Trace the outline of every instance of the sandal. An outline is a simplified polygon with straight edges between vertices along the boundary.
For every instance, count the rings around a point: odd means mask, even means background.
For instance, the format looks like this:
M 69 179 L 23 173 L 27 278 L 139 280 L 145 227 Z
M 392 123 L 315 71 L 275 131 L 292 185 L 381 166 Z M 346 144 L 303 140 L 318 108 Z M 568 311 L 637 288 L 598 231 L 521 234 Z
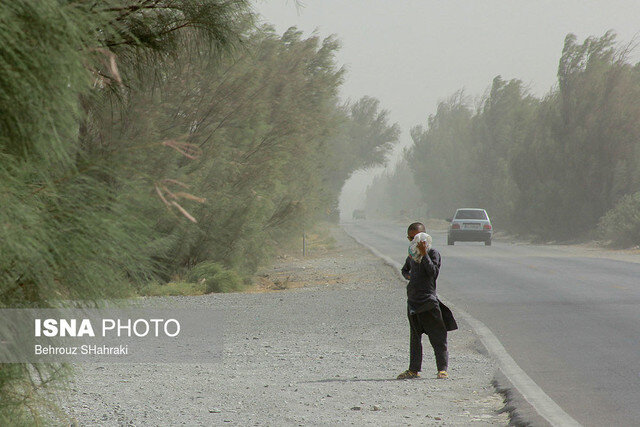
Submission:
M 397 379 L 413 379 L 421 377 L 417 371 L 406 370 L 397 376 Z
M 447 371 L 438 371 L 437 376 L 438 379 L 445 379 L 449 378 Z

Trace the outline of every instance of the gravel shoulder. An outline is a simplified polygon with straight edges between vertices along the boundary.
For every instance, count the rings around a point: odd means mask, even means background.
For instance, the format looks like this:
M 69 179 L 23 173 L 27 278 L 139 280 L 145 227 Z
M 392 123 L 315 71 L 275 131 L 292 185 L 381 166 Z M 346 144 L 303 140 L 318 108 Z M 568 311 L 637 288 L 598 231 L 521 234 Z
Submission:
M 149 298 L 150 304 L 158 301 L 222 311 L 224 318 L 224 357 L 220 362 L 211 364 L 85 364 L 76 366 L 76 373 L 66 392 L 58 395 L 61 406 L 72 422 L 82 425 L 459 425 L 508 425 L 508 415 L 503 412 L 503 396 L 496 393 L 491 383 L 497 369 L 467 324 L 458 318 L 460 329 L 449 334 L 450 380 L 435 380 L 435 361 L 427 339 L 423 337 L 424 357 L 422 379 L 399 381 L 393 378 L 408 366 L 408 332 L 405 286 L 395 271 L 347 236 L 335 229 L 336 248 L 304 258 L 286 257 L 262 272 L 259 284 L 250 292 L 186 297 Z

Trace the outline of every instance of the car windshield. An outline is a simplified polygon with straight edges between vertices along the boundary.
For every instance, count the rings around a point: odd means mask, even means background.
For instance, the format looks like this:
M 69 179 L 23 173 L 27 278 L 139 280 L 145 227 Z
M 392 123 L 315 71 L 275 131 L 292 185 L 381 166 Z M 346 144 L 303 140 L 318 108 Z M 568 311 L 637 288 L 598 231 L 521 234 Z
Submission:
M 480 210 L 458 210 L 455 216 L 455 219 L 468 219 L 483 220 L 487 219 L 485 212 L 486 211 Z

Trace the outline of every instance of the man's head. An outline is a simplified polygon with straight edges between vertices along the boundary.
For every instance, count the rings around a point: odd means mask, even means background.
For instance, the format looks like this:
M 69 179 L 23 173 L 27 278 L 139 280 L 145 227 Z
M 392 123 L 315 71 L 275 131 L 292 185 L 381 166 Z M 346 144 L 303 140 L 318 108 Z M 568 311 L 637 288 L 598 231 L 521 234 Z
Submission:
M 411 224 L 410 224 L 408 228 L 407 233 L 408 240 L 412 241 L 415 235 L 422 232 L 426 232 L 426 229 L 424 225 L 420 222 L 415 222 Z

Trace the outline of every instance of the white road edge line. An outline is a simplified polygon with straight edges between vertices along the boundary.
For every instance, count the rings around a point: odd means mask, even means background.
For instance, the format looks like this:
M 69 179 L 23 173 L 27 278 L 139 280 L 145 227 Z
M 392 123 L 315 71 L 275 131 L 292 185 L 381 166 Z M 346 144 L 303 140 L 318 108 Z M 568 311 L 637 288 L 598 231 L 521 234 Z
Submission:
M 501 371 L 534 409 L 548 422 L 553 426 L 582 426 L 569 415 L 538 386 L 517 364 L 490 329 L 480 321 L 451 304 L 448 300 L 440 298 L 451 308 L 468 322 L 480 338 L 483 345 L 498 361 Z M 365 243 L 350 233 L 343 227 L 344 231 L 358 243 L 368 249 L 375 255 L 391 266 L 395 267 L 398 271 L 402 268 L 402 264 L 383 254 L 375 248 Z

